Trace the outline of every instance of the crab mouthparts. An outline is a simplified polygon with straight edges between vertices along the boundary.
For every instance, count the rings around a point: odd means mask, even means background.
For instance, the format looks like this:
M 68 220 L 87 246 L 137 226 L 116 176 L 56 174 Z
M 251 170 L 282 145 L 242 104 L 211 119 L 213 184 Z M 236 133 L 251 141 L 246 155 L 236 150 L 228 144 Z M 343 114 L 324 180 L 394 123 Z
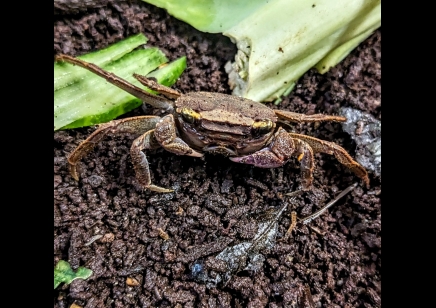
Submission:
M 211 153 L 220 154 L 226 156 L 237 156 L 237 153 L 233 150 L 227 147 L 221 146 L 216 146 L 218 145 L 213 146 L 207 145 L 209 146 L 205 146 L 202 150 L 205 152 L 209 152 Z

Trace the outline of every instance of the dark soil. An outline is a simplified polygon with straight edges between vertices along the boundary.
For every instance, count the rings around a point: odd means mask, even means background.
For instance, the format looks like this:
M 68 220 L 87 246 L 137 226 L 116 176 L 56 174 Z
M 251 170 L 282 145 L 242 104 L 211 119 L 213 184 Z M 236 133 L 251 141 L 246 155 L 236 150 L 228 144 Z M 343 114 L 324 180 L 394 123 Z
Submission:
M 298 162 L 293 160 L 279 169 L 262 169 L 232 162 L 224 157 L 207 155 L 204 160 L 190 157 L 177 156 L 163 150 L 148 152 L 154 184 L 175 189 L 175 193 L 163 194 L 142 190 L 136 182 L 129 155 L 129 148 L 135 136 L 120 136 L 108 137 L 80 162 L 81 178 L 77 183 L 68 173 L 66 156 L 95 129 L 93 128 L 54 132 L 54 265 L 61 259 L 68 261 L 74 270 L 81 265 L 92 269 L 93 275 L 87 280 L 77 279 L 69 285 L 62 284 L 54 292 L 54 307 L 69 307 L 73 304 L 83 307 L 381 307 L 381 182 L 370 172 L 371 187 L 367 190 L 358 179 L 331 156 L 316 153 L 314 189 L 298 197 L 293 202 L 284 194 L 298 189 L 300 177 Z M 160 47 L 171 61 L 186 54 L 188 67 L 174 87 L 184 93 L 199 90 L 231 94 L 223 64 L 233 59 L 236 49 L 228 39 L 218 34 L 204 34 L 171 17 L 164 11 L 141 2 L 132 1 L 81 11 L 77 15 L 62 11 L 55 12 L 54 31 L 54 53 L 77 55 L 103 47 L 135 33 L 142 32 L 149 38 L 149 45 Z M 371 114 L 381 121 L 380 65 L 381 30 L 378 30 L 340 64 L 322 76 L 312 69 L 302 77 L 294 91 L 276 108 L 308 114 L 318 113 L 339 114 L 339 107 L 348 106 Z M 226 271 L 226 264 L 214 259 L 223 249 L 254 238 L 261 217 L 278 209 L 287 204 L 286 212 L 280 217 L 274 246 L 261 248 L 262 258 L 250 269 L 237 272 L 226 282 L 211 286 L 210 278 Z M 354 156 L 356 146 L 348 134 L 342 131 L 340 123 L 296 126 L 294 131 L 338 143 Z M 360 184 L 324 214 L 307 225 L 298 224 L 289 237 L 283 237 L 291 223 L 290 212 L 296 211 L 298 217 L 304 217 L 316 211 L 356 181 Z M 143 107 L 125 116 L 144 114 Z M 163 231 L 170 237 L 164 240 Z

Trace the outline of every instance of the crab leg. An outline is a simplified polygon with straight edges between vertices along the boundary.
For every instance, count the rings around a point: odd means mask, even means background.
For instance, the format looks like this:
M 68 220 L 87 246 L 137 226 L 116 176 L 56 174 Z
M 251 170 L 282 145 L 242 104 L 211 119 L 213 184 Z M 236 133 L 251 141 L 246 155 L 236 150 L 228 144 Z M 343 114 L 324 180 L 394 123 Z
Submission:
M 324 153 L 334 155 L 339 162 L 344 165 L 351 170 L 359 177 L 364 181 L 367 187 L 369 186 L 369 178 L 367 172 L 364 167 L 352 159 L 352 157 L 341 147 L 335 143 L 322 140 L 312 137 L 300 134 L 292 133 L 288 133 L 292 138 L 303 141 L 309 145 L 312 149 L 314 153 Z
M 153 90 L 158 92 L 168 98 L 174 100 L 180 97 L 181 93 L 173 89 L 166 86 L 160 84 L 153 80 L 153 79 L 145 77 L 145 76 L 134 73 L 133 75 L 140 83 L 149 88 Z
M 151 179 L 149 165 L 148 161 L 145 154 L 144 154 L 143 150 L 151 149 L 159 147 L 159 145 L 155 139 L 154 134 L 155 129 L 148 131 L 136 139 L 134 141 L 130 149 L 131 159 L 136 173 L 136 177 L 138 181 L 145 189 L 149 189 L 153 191 L 160 192 L 171 192 L 174 190 L 164 188 L 151 184 Z
M 149 164 L 143 150 L 152 149 L 160 146 L 170 152 L 180 155 L 186 155 L 196 157 L 201 157 L 204 155 L 191 148 L 181 139 L 177 136 L 173 115 L 167 115 L 159 120 L 159 121 L 154 129 L 147 132 L 136 139 L 133 143 L 130 150 L 131 158 L 136 173 L 136 177 L 141 185 L 145 188 L 158 192 L 172 192 L 173 190 L 164 188 L 151 184 L 151 180 Z
M 162 118 L 156 126 L 154 136 L 161 146 L 166 150 L 177 155 L 183 155 L 195 157 L 203 157 L 203 154 L 196 151 L 192 148 L 185 142 L 181 138 L 177 136 L 175 123 L 173 115 L 169 114 Z
M 313 151 L 309 144 L 301 140 L 297 139 L 293 139 L 296 146 L 297 150 L 294 154 L 297 158 L 300 163 L 300 171 L 302 178 L 302 190 L 309 190 L 312 184 L 313 180 L 314 160 Z
M 291 122 L 297 123 L 310 122 L 330 121 L 337 122 L 344 122 L 347 120 L 345 117 L 339 116 L 335 116 L 320 114 L 306 115 L 287 111 L 279 110 L 274 110 L 274 111 L 279 118 L 283 120 L 287 120 Z
M 138 116 L 134 117 L 112 121 L 99 126 L 99 128 L 95 131 L 74 150 L 68 157 L 69 169 L 70 173 L 74 179 L 78 180 L 79 178 L 76 165 L 86 154 L 94 148 L 96 144 L 100 142 L 108 133 L 130 133 L 140 135 L 154 128 L 161 118 L 156 116 Z
M 77 58 L 63 54 L 57 54 L 55 60 L 58 61 L 63 61 L 75 65 L 79 66 L 103 78 L 112 84 L 140 99 L 146 103 L 151 105 L 156 108 L 160 108 L 162 109 L 169 110 L 173 108 L 173 104 L 162 97 L 152 94 L 134 85 L 122 78 L 117 76 L 114 74 L 103 69 L 92 63 L 87 62 Z
M 230 160 L 240 163 L 251 164 L 258 167 L 265 168 L 272 168 L 282 166 L 289 160 L 291 156 L 296 156 L 300 163 L 302 178 L 303 178 L 302 185 L 302 190 L 307 190 L 311 187 L 313 179 L 314 160 L 312 148 L 305 142 L 298 139 L 294 139 L 281 127 L 274 136 L 273 140 L 268 147 L 248 155 L 240 157 L 230 157 Z

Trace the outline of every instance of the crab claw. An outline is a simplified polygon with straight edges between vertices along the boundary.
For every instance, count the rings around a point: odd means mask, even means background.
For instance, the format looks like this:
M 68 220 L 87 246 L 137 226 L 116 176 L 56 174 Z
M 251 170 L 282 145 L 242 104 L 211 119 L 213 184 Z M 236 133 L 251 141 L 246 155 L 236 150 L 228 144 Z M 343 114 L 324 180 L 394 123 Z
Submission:
M 170 114 L 162 118 L 156 126 L 154 133 L 154 136 L 158 143 L 166 150 L 177 155 L 183 155 L 195 157 L 203 157 L 203 154 L 196 151 L 192 148 L 184 141 L 179 137 L 177 135 L 176 131 L 176 127 L 173 115 Z
M 252 154 L 244 156 L 238 157 L 230 157 L 230 160 L 234 162 L 254 165 L 254 166 L 262 168 L 272 168 L 279 167 L 285 164 L 287 160 L 283 160 L 276 156 L 269 148 L 265 148 Z

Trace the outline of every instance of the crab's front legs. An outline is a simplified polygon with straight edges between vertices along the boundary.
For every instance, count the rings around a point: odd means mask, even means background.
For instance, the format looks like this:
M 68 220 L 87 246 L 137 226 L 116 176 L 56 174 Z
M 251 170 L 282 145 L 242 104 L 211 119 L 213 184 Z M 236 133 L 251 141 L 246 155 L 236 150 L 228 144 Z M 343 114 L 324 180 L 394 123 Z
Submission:
M 88 153 L 108 134 L 123 133 L 127 133 L 139 135 L 143 134 L 148 131 L 155 128 L 156 124 L 160 121 L 160 117 L 154 116 L 137 116 L 137 117 L 115 120 L 105 124 L 100 125 L 99 128 L 95 131 L 74 150 L 68 157 L 69 169 L 70 173 L 75 180 L 79 181 L 79 175 L 77 171 L 77 163 Z
M 252 154 L 240 157 L 231 157 L 230 159 L 235 162 L 249 164 L 263 168 L 275 168 L 283 165 L 288 161 L 291 156 L 296 156 L 300 162 L 302 178 L 302 188 L 306 190 L 310 189 L 313 179 L 313 175 L 312 175 L 314 166 L 312 149 L 308 144 L 300 140 L 292 138 L 283 128 L 279 128 L 269 146 Z
M 159 145 L 168 151 L 178 155 L 186 155 L 196 157 L 201 157 L 204 155 L 191 148 L 181 139 L 177 135 L 174 119 L 172 115 L 167 115 L 158 122 L 154 130 L 149 131 L 136 139 L 133 143 L 130 150 L 132 162 L 136 173 L 136 177 L 138 181 L 144 188 L 159 192 L 171 192 L 172 190 L 164 188 L 151 184 L 151 180 L 149 166 L 146 156 L 143 152 L 143 150 L 151 149 L 156 147 Z
M 59 54 L 54 58 L 58 61 L 61 61 L 76 65 L 85 69 L 103 78 L 110 83 L 151 105 L 156 108 L 159 108 L 170 111 L 173 107 L 173 103 L 159 96 L 150 93 L 138 87 L 124 79 L 114 74 L 103 69 L 96 65 L 68 55 L 63 54 Z M 172 99 L 179 98 L 180 93 L 170 88 L 160 85 L 152 80 L 148 80 L 146 77 L 136 74 L 133 76 L 143 84 L 153 90 L 160 91 L 165 96 Z

